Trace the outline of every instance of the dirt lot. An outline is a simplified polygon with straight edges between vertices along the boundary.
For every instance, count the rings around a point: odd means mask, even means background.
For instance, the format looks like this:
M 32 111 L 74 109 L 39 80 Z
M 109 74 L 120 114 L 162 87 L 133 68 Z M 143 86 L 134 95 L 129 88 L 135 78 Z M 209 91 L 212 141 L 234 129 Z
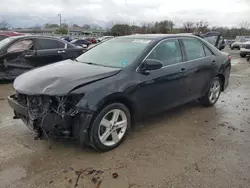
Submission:
M 50 187 L 71 188 L 75 187 L 88 188 L 109 188 L 165 187 L 188 187 L 217 188 L 230 187 L 234 188 L 243 187 L 250 187 L 250 68 L 250 64 L 244 59 L 240 59 L 237 51 L 231 51 L 233 58 L 233 63 L 230 85 L 226 92 L 222 94 L 218 103 L 213 108 L 204 108 L 195 102 L 171 110 L 137 123 L 134 129 L 121 146 L 114 150 L 106 153 L 97 153 L 91 150 L 85 151 L 69 140 L 52 141 L 52 149 L 49 149 L 47 140 L 35 141 L 33 133 L 19 120 L 12 120 L 13 114 L 7 103 L 6 96 L 13 92 L 11 84 L 0 84 L 0 188 L 46 188 Z M 77 172 L 88 168 L 93 168 L 82 173 Z M 118 173 L 117 179 L 112 177 L 112 173 Z

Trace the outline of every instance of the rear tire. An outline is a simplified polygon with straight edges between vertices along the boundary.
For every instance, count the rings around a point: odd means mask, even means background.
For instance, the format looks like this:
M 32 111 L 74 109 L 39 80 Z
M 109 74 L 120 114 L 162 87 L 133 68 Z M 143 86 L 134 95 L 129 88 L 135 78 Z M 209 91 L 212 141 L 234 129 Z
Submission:
M 240 54 L 241 57 L 244 58 L 246 57 L 246 54 Z
M 219 99 L 222 88 L 222 82 L 220 78 L 219 77 L 215 77 L 212 82 L 207 92 L 206 92 L 205 96 L 204 96 L 200 99 L 200 103 L 204 106 L 209 107 L 209 106 L 213 106 L 218 100 Z
M 111 150 L 115 148 L 121 144 L 125 138 L 126 137 L 131 125 L 131 116 L 129 111 L 128 108 L 124 105 L 120 103 L 112 103 L 103 108 L 97 115 L 93 122 L 90 132 L 90 144 L 95 150 L 103 152 Z

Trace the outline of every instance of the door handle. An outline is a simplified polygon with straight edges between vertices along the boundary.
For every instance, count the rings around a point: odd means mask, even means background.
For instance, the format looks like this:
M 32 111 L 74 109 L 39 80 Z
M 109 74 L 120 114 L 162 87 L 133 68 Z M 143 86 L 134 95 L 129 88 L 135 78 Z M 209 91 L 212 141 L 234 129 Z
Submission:
M 27 55 L 24 56 L 26 57 L 32 57 L 32 55 L 31 54 L 27 54 Z
M 215 64 L 216 66 L 216 61 L 214 59 L 211 64 L 214 66 Z
M 65 51 L 63 49 L 62 51 L 58 51 L 58 53 L 65 53 Z
M 184 69 L 183 67 L 180 71 L 181 73 L 186 71 L 185 67 Z

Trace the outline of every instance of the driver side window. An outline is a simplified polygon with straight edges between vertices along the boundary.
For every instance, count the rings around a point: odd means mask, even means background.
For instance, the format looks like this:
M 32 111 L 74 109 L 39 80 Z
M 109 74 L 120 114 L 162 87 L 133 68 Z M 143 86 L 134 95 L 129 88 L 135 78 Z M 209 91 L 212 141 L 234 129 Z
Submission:
M 182 62 L 182 55 L 180 45 L 178 40 L 176 39 L 171 39 L 164 41 L 157 45 L 155 49 L 151 52 L 147 59 L 153 59 L 158 60 L 162 62 L 163 66 L 166 66 Z
M 23 41 L 19 41 L 15 43 L 10 47 L 9 47 L 7 51 L 8 53 L 19 52 L 30 50 L 33 46 L 33 41 L 31 40 L 21 40 Z

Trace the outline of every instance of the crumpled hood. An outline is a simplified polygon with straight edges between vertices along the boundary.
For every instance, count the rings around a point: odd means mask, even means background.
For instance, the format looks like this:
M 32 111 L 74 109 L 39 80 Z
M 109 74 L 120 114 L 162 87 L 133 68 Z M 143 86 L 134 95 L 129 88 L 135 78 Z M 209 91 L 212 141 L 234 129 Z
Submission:
M 17 77 L 14 82 L 14 89 L 19 93 L 31 95 L 64 95 L 68 93 L 76 87 L 80 85 L 84 85 L 94 81 L 109 77 L 114 75 L 122 69 L 117 68 L 113 68 L 93 65 L 91 65 L 70 60 L 63 61 L 46 66 L 32 70 Z

